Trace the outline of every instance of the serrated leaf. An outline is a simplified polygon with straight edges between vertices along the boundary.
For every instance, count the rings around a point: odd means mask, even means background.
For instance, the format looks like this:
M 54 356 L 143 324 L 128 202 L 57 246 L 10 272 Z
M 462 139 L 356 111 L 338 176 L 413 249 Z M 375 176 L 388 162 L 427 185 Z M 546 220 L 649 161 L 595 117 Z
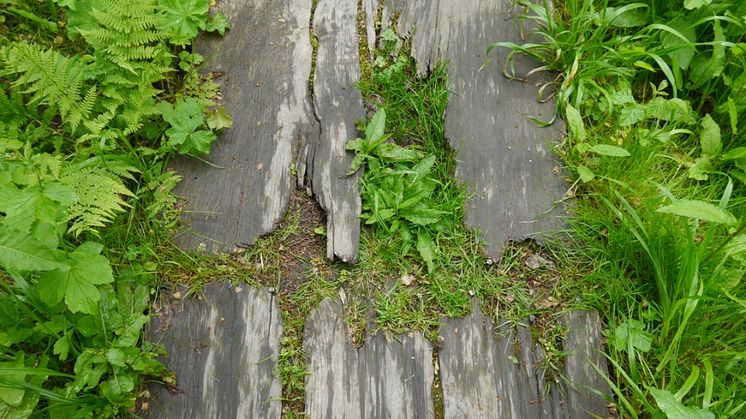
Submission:
M 605 144 L 596 144 L 591 147 L 590 151 L 600 155 L 616 157 L 630 157 L 631 154 L 621 147 L 613 145 Z
M 571 134 L 575 137 L 580 141 L 585 141 L 586 137 L 586 133 L 585 129 L 580 112 L 575 108 L 571 105 L 569 103 L 566 107 L 565 115 Z
M 233 121 L 231 117 L 228 113 L 224 106 L 219 107 L 221 108 L 209 113 L 206 119 L 207 124 L 210 129 L 217 131 L 228 128 L 232 128 Z
M 646 352 L 650 351 L 652 343 L 652 337 L 650 333 L 645 330 L 645 324 L 637 320 L 631 319 L 617 326 L 614 332 L 612 343 L 619 350 L 626 350 L 633 348 L 642 352 Z
M 593 171 L 589 168 L 583 165 L 580 165 L 577 167 L 577 171 L 581 181 L 585 183 L 592 181 L 595 177 L 595 175 Z
M 230 24 L 225 16 L 221 13 L 216 13 L 215 15 L 208 17 L 208 18 L 203 29 L 207 32 L 218 32 L 222 37 L 226 30 L 230 29 Z
M 53 354 L 58 355 L 60 360 L 64 361 L 67 359 L 70 349 L 71 349 L 70 338 L 67 334 L 63 334 L 55 343 L 53 347 Z
M 65 257 L 64 253 L 57 249 L 51 248 L 34 238 L 8 226 L 0 226 L 0 266 L 6 269 L 10 268 L 22 271 L 48 271 L 56 269 L 65 269 L 69 267 L 65 262 Z
M 693 10 L 711 4 L 712 0 L 685 0 L 684 3 L 684 7 L 689 10 Z
M 620 113 L 619 122 L 622 127 L 630 126 L 635 124 L 644 119 L 645 115 L 645 106 L 636 103 L 624 107 Z
M 629 86 L 626 86 L 618 90 L 617 90 L 610 95 L 611 102 L 615 105 L 623 105 L 631 103 L 635 103 L 635 99 Z
M 75 201 L 77 197 L 74 190 L 68 186 L 54 182 L 50 182 L 40 186 L 33 186 L 11 193 L 5 205 L 6 217 L 2 223 L 27 233 L 34 222 L 39 221 L 56 225 L 58 216 L 65 206 Z
M 158 3 L 160 9 L 164 12 L 165 16 L 164 22 L 166 22 L 164 29 L 173 33 L 172 40 L 179 45 L 185 45 L 190 43 L 192 39 L 196 37 L 199 29 L 205 27 L 209 8 L 209 0 L 159 0 Z
M 686 406 L 679 402 L 673 394 L 668 391 L 655 388 L 650 388 L 649 390 L 661 411 L 665 414 L 668 419 L 715 419 L 715 415 L 705 410 L 695 407 Z
M 694 219 L 729 225 L 735 224 L 737 220 L 731 213 L 716 206 L 702 201 L 681 199 L 669 205 L 659 208 L 657 212 L 672 214 Z
M 425 262 L 428 268 L 428 273 L 432 273 L 434 270 L 434 259 L 437 253 L 437 249 L 429 233 L 421 230 L 417 234 L 417 242 L 416 246 L 418 251 Z
M 720 128 L 710 115 L 706 115 L 703 119 L 701 124 L 702 126 L 702 130 L 700 134 L 700 142 L 703 154 L 711 156 L 718 156 L 722 150 L 721 135 Z
M 81 250 L 77 250 L 70 255 L 70 268 L 66 270 L 56 270 L 45 273 L 39 280 L 38 288 L 39 294 L 43 301 L 51 306 L 56 305 L 64 299 L 66 305 L 70 311 L 74 313 L 81 312 L 89 314 L 94 313 L 101 295 L 96 285 L 104 284 L 113 282 L 113 274 L 109 262 L 104 256 L 87 253 Z
M 386 160 L 402 162 L 413 161 L 421 158 L 421 152 L 416 150 L 399 146 L 395 144 L 388 144 L 381 144 L 376 153 L 377 155 Z

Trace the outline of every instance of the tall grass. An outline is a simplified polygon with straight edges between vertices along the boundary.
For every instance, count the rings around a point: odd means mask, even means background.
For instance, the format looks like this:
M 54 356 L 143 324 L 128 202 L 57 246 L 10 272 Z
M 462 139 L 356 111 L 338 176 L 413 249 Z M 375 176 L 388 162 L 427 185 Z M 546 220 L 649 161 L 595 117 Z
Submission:
M 610 382 L 622 417 L 742 417 L 746 412 L 746 292 L 743 282 L 746 246 L 744 210 L 746 155 L 743 133 L 746 116 L 746 47 L 746 1 L 618 1 L 564 0 L 551 6 L 522 1 L 532 41 L 521 44 L 497 42 L 489 48 L 506 47 L 512 50 L 505 64 L 506 75 L 521 79 L 530 75 L 514 74 L 512 60 L 519 54 L 531 56 L 544 64 L 538 69 L 556 76 L 541 91 L 556 95 L 558 114 L 567 120 L 569 135 L 559 152 L 578 179 L 570 227 L 583 244 L 582 257 L 595 265 L 588 278 L 605 285 L 597 297 L 598 307 L 608 322 L 608 355 L 612 368 Z

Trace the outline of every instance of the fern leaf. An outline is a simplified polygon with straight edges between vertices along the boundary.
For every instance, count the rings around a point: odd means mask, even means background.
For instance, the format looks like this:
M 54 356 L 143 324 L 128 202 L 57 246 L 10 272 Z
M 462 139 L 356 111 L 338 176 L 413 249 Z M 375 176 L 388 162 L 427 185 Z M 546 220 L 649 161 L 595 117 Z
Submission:
M 122 197 L 129 196 L 135 196 L 125 186 L 119 177 L 99 168 L 92 167 L 67 172 L 61 177 L 60 182 L 73 188 L 78 197 L 78 201 L 68 206 L 68 221 L 73 222 L 69 228 L 70 233 L 77 236 L 86 231 L 96 234 L 96 229 L 103 226 L 112 221 L 117 214 L 123 212 L 128 205 Z

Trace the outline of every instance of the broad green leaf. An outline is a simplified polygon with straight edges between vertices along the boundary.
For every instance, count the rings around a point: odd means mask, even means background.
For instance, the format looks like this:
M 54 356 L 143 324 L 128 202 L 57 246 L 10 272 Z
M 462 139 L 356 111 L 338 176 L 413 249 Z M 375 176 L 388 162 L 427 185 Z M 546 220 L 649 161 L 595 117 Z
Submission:
M 622 127 L 630 126 L 635 124 L 644 119 L 645 115 L 645 106 L 635 103 L 624 107 L 620 113 L 619 122 Z
M 732 98 L 729 98 L 727 102 L 727 106 L 732 134 L 735 136 L 738 132 L 738 113 L 735 102 Z
M 645 329 L 645 324 L 637 320 L 631 319 L 617 326 L 614 332 L 612 343 L 619 350 L 626 350 L 633 348 L 642 352 L 647 352 L 651 349 L 652 337 Z
M 731 160 L 738 160 L 746 158 L 746 147 L 739 147 L 732 149 L 725 153 L 721 156 L 722 160 L 730 161 Z
M 434 155 L 424 158 L 416 164 L 411 170 L 418 176 L 422 176 L 429 173 L 435 163 L 436 157 Z
M 347 173 L 348 176 L 352 175 L 358 171 L 361 166 L 365 163 L 365 159 L 364 155 L 360 154 L 357 154 L 354 158 Z
M 623 105 L 632 103 L 636 103 L 630 87 L 626 86 L 618 90 L 617 90 L 610 95 L 611 102 L 615 105 Z
M 434 260 L 437 253 L 437 249 L 429 233 L 425 231 L 421 230 L 417 234 L 417 242 L 416 246 L 418 251 L 423 259 L 426 263 L 428 268 L 428 272 L 431 273 L 434 271 Z
M 209 8 L 209 0 L 159 0 L 158 5 L 165 15 L 165 24 L 164 29 L 173 33 L 172 40 L 179 45 L 185 45 L 190 44 L 192 39 L 196 37 L 199 29 L 205 27 Z
M 218 32 L 222 37 L 226 30 L 230 29 L 230 24 L 225 16 L 221 13 L 216 13 L 215 15 L 209 16 L 205 24 L 203 29 L 207 32 Z
M 222 106 L 216 110 L 209 113 L 206 119 L 207 124 L 210 129 L 217 131 L 228 128 L 232 128 L 233 121 L 231 117 L 226 110 L 224 106 Z
M 684 0 L 684 7 L 689 10 L 692 10 L 697 9 L 710 4 L 712 3 L 712 0 Z
M 211 148 L 211 144 L 215 141 L 216 137 L 214 132 L 206 130 L 199 130 L 189 134 L 181 146 L 177 147 L 180 153 L 185 154 L 199 155 L 202 154 L 209 154 Z
M 694 164 L 690 166 L 687 172 L 689 178 L 701 181 L 707 180 L 709 176 L 708 177 L 708 172 L 712 171 L 712 165 L 711 160 L 707 157 L 701 157 L 696 159 Z
M 416 225 L 424 226 L 436 223 L 442 218 L 442 211 L 440 211 L 422 206 L 411 209 L 404 209 L 400 211 L 400 215 L 407 220 Z
M 565 115 L 571 134 L 575 137 L 580 141 L 585 141 L 586 137 L 586 133 L 585 129 L 580 112 L 575 108 L 571 105 L 569 103 L 566 107 Z
M 582 182 L 586 183 L 592 181 L 595 177 L 595 175 L 593 171 L 587 167 L 583 165 L 579 165 L 577 168 L 578 174 Z
M 660 38 L 663 46 L 670 51 L 668 54 L 680 70 L 686 70 L 689 66 L 696 52 L 696 28 L 689 19 L 682 15 L 680 15 L 668 22 L 666 26 L 670 31 L 663 31 Z
M 71 348 L 71 344 L 69 334 L 65 333 L 56 341 L 53 347 L 53 353 L 59 356 L 59 359 L 63 361 L 67 360 L 68 355 Z
M 24 367 L 24 352 L 18 352 L 12 362 L 0 362 L 0 400 L 11 406 L 17 407 L 21 405 L 26 390 L 17 386 L 26 381 L 26 374 L 14 369 L 20 369 Z
M 715 415 L 705 410 L 695 407 L 686 406 L 676 399 L 675 396 L 668 391 L 655 388 L 650 388 L 649 390 L 656 402 L 658 406 L 668 419 L 715 419 Z
M 386 160 L 402 162 L 410 161 L 414 161 L 422 157 L 422 153 L 416 150 L 399 146 L 395 144 L 388 144 L 383 144 L 378 148 L 377 153 L 380 157 Z
M 40 186 L 33 186 L 11 193 L 5 207 L 6 217 L 2 223 L 10 226 L 27 233 L 36 220 L 56 226 L 58 216 L 65 206 L 77 200 L 76 192 L 70 187 L 54 182 L 50 182 Z
M 78 249 L 70 255 L 71 265 L 68 270 L 56 270 L 45 273 L 40 279 L 38 287 L 39 294 L 43 301 L 53 307 L 64 299 L 66 305 L 70 311 L 74 313 L 81 312 L 93 315 L 101 295 L 96 285 L 104 284 L 113 282 L 112 270 L 108 260 L 104 256 L 87 253 L 87 249 Z
M 590 151 L 600 155 L 616 157 L 628 157 L 632 155 L 623 148 L 618 146 L 604 144 L 596 144 L 591 147 Z
M 374 115 L 371 120 L 368 124 L 365 132 L 366 140 L 370 141 L 374 141 L 384 135 L 385 126 L 386 118 L 386 114 L 385 110 L 381 107 Z
M 643 26 L 648 23 L 649 19 L 648 14 L 642 7 L 634 8 L 620 7 L 622 8 L 606 7 L 606 18 L 610 25 L 616 27 L 627 28 Z
M 710 115 L 706 115 L 703 119 L 701 124 L 702 126 L 702 130 L 700 134 L 700 143 L 703 154 L 711 156 L 718 156 L 722 150 L 721 135 L 720 128 Z
M 672 214 L 694 219 L 729 225 L 735 224 L 737 220 L 731 213 L 716 206 L 702 201 L 681 199 L 669 205 L 659 208 L 657 212 Z
M 0 267 L 7 269 L 9 268 L 24 271 L 48 271 L 58 269 L 66 269 L 69 267 L 65 262 L 65 254 L 61 251 L 47 246 L 36 239 L 17 230 L 7 226 L 0 226 Z

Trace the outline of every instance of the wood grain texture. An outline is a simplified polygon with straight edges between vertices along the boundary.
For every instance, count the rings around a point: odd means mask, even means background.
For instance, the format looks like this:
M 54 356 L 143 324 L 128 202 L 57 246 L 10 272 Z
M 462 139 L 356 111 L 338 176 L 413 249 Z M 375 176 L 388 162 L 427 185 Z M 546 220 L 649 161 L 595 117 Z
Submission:
M 432 384 L 433 380 L 432 347 L 420 333 L 400 337 L 390 340 L 380 333 L 358 348 L 351 345 L 341 305 L 327 298 L 311 315 L 306 324 L 304 346 L 308 359 L 308 374 L 306 380 L 306 414 L 311 419 L 328 418 L 433 418 Z
M 310 138 L 302 151 L 305 161 L 300 175 L 309 180 L 314 194 L 327 215 L 327 258 L 337 257 L 344 262 L 356 262 L 359 244 L 361 204 L 359 186 L 359 175 L 347 176 L 353 155 L 345 150 L 345 142 L 357 137 L 355 122 L 365 117 L 361 92 L 354 86 L 360 76 L 357 25 L 357 0 L 318 0 L 313 17 L 313 30 L 318 42 L 313 88 L 313 100 L 315 115 L 320 124 L 318 139 Z
M 400 34 L 409 34 L 412 41 L 412 53 L 420 73 L 424 74 L 442 60 L 448 63 L 448 87 L 450 92 L 445 121 L 446 134 L 452 148 L 457 150 L 457 177 L 466 183 L 473 198 L 466 204 L 467 224 L 481 232 L 489 256 L 500 257 L 506 240 L 541 239 L 541 235 L 561 227 L 562 208 L 555 204 L 566 191 L 559 164 L 547 147 L 561 137 L 561 126 L 541 128 L 529 120 L 529 116 L 550 121 L 554 113 L 554 104 L 536 101 L 537 88 L 532 84 L 508 80 L 503 76 L 501 67 L 507 51 L 498 50 L 486 56 L 486 46 L 496 41 L 521 42 L 518 22 L 513 17 L 518 13 L 510 0 L 386 0 L 384 15 L 388 16 L 400 10 L 398 29 Z M 516 64 L 518 73 L 524 73 L 539 64 L 521 58 Z
M 601 371 L 605 371 L 606 365 L 599 357 L 603 348 L 595 337 L 600 336 L 600 323 L 597 315 L 586 312 L 571 313 L 562 321 L 572 325 L 564 344 L 564 349 L 570 353 L 567 359 L 564 374 L 571 382 L 550 385 L 550 392 L 545 396 L 547 380 L 541 367 L 544 354 L 540 345 L 532 341 L 529 328 L 523 323 L 514 328 L 507 324 L 497 327 L 476 307 L 472 314 L 462 319 L 443 319 L 440 334 L 444 340 L 438 356 L 442 383 L 445 418 L 507 418 L 511 419 L 534 418 L 591 418 L 595 415 L 602 417 L 609 416 L 604 397 L 595 394 L 611 394 L 598 372 L 582 363 L 591 355 Z
M 194 232 L 179 236 L 178 241 L 184 248 L 193 249 L 203 242 L 209 251 L 224 251 L 233 249 L 236 244 L 253 244 L 258 237 L 272 231 L 283 215 L 290 195 L 291 181 L 290 166 L 298 138 L 319 131 L 311 107 L 308 79 L 310 75 L 312 50 L 308 30 L 312 0 L 223 0 L 217 8 L 226 15 L 233 28 L 222 38 L 208 36 L 200 37 L 195 48 L 207 58 L 206 69 L 221 74 L 224 104 L 234 121 L 232 128 L 225 131 L 213 145 L 212 153 L 206 157 L 215 167 L 191 157 L 179 158 L 173 166 L 184 178 L 176 190 L 187 202 L 183 218 Z
M 170 354 L 164 361 L 166 366 L 177 374 L 177 388 L 173 392 L 158 384 L 150 384 L 151 397 L 149 418 L 281 418 L 281 383 L 274 373 L 278 360 L 282 330 L 279 308 L 272 295 L 266 291 L 243 286 L 240 292 L 226 284 L 212 283 L 204 287 L 202 301 L 192 297 L 171 301 L 162 306 L 159 315 L 155 316 L 149 332 L 149 340 L 164 345 Z
M 567 328 L 567 335 L 565 341 L 565 351 L 567 355 L 565 362 L 565 376 L 569 384 L 568 399 L 569 417 L 578 418 L 592 418 L 593 413 L 604 411 L 607 404 L 602 394 L 610 394 L 610 389 L 597 370 L 607 371 L 607 363 L 603 348 L 599 315 L 594 311 L 573 311 L 563 317 L 562 322 Z

